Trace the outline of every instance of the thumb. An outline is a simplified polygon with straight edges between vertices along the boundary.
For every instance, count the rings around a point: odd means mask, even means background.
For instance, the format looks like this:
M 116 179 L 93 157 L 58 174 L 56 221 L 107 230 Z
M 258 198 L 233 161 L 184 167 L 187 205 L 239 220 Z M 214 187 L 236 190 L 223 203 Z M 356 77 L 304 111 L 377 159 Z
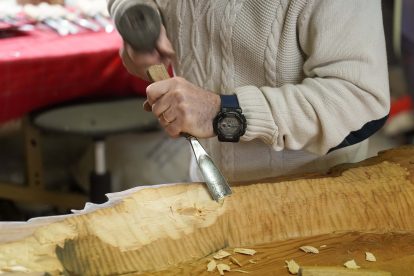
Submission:
M 166 56 L 170 57 L 176 54 L 175 53 L 175 52 L 170 41 L 169 40 L 167 36 L 166 30 L 164 26 L 161 26 L 161 30 L 159 39 L 158 39 L 156 47 L 158 51 L 162 56 Z

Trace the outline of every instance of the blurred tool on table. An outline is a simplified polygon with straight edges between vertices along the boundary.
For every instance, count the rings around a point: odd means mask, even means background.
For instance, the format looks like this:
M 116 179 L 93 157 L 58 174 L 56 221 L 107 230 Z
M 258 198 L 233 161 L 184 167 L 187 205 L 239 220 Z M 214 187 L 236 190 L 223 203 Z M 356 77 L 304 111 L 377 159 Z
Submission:
M 52 5 L 46 2 L 42 2 L 38 5 L 34 5 L 29 1 L 24 1 L 24 6 L 20 5 L 14 1 L 6 1 L 0 3 L 0 30 L 11 29 L 16 29 L 20 28 L 24 30 L 28 29 L 28 25 L 34 25 L 40 28 L 43 23 L 63 36 L 70 34 L 76 34 L 80 31 L 78 26 L 94 31 L 98 31 L 102 28 L 108 33 L 113 32 L 114 26 L 112 22 L 109 18 L 108 12 L 106 8 L 105 1 L 84 1 L 66 1 L 71 4 L 68 8 L 58 4 Z

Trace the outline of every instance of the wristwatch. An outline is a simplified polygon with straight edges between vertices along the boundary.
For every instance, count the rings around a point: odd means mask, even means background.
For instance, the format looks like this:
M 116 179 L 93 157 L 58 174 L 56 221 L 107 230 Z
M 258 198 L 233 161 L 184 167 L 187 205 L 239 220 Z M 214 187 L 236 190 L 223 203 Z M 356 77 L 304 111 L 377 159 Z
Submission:
M 240 107 L 238 102 L 237 95 L 220 95 L 222 102 L 221 110 L 216 116 L 213 121 L 213 125 L 214 131 L 218 136 L 218 140 L 221 142 L 239 142 L 241 136 L 245 134 L 247 126 L 247 122 L 245 117 L 242 113 L 242 109 Z

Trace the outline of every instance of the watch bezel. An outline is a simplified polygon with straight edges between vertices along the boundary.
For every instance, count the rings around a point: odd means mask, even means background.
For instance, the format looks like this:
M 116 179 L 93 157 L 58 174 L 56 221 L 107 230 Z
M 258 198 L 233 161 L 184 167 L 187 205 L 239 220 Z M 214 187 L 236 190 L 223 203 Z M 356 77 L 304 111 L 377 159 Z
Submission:
M 221 142 L 237 142 L 241 139 L 239 138 L 244 135 L 246 131 L 247 125 L 247 123 L 245 117 L 242 113 L 241 109 L 239 108 L 225 108 L 223 107 L 222 109 L 217 115 L 214 119 L 213 123 L 213 127 L 214 131 L 218 136 L 218 140 Z M 236 133 L 234 134 L 232 139 L 226 138 L 219 127 L 218 126 L 219 121 L 229 116 L 230 115 L 234 115 L 239 121 L 241 125 L 241 126 L 240 130 Z

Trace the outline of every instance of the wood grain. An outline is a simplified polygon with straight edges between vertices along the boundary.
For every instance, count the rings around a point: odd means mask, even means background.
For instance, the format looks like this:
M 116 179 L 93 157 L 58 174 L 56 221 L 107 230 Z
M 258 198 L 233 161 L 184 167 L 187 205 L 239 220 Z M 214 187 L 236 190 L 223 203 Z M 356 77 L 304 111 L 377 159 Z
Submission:
M 250 272 L 248 275 L 255 276 L 269 276 L 273 275 L 284 276 L 292 275 L 287 271 L 285 260 L 294 260 L 301 266 L 311 266 L 317 268 L 323 266 L 335 267 L 340 269 L 344 268 L 343 264 L 350 260 L 355 260 L 361 269 L 387 272 L 395 276 L 412 276 L 414 269 L 414 233 L 385 233 L 381 234 L 373 233 L 349 232 L 351 233 L 336 233 L 312 237 L 291 239 L 258 245 L 250 247 L 258 252 L 254 257 L 242 255 L 234 255 L 243 266 L 241 268 L 234 264 L 230 265 L 231 269 L 239 269 Z M 170 267 L 162 271 L 139 274 L 143 276 L 177 276 L 181 275 L 200 276 L 217 275 L 206 271 L 206 265 L 213 256 L 211 255 L 194 262 L 189 262 Z M 310 254 L 302 251 L 298 248 L 304 245 L 310 245 L 314 246 L 320 250 L 320 254 Z M 377 258 L 377 262 L 369 262 L 365 260 L 365 252 L 372 252 Z M 237 272 L 231 272 L 224 275 L 243 275 Z M 222 263 L 229 264 L 229 260 L 225 259 L 216 263 Z M 247 260 L 254 259 L 257 264 L 252 264 Z M 232 248 L 224 248 L 228 252 L 232 252 Z M 326 247 L 320 248 L 321 245 L 326 245 Z
M 340 276 L 391 276 L 390 272 L 379 271 L 359 269 L 353 269 L 355 270 L 344 268 L 321 267 L 301 267 L 299 271 L 298 276 L 333 276 L 331 275 Z
M 205 184 L 200 183 L 145 189 L 126 197 L 114 206 L 103 208 L 87 214 L 75 215 L 62 221 L 39 227 L 34 234 L 23 239 L 0 244 L 0 267 L 15 265 L 25 266 L 33 271 L 54 271 L 59 270 L 72 275 L 108 275 L 167 270 L 150 275 L 204 275 L 206 264 L 199 265 L 200 260 L 223 248 L 244 247 L 255 249 L 259 252 L 254 258 L 261 258 L 256 265 L 248 262 L 250 256 L 237 256 L 244 269 L 258 275 L 273 275 L 274 271 L 286 272 L 284 261 L 293 259 L 300 265 L 342 266 L 345 262 L 354 259 L 360 267 L 391 271 L 407 271 L 413 269 L 414 193 L 414 182 L 412 178 L 414 167 L 414 146 L 408 146 L 382 153 L 379 157 L 356 164 L 340 166 L 332 169 L 329 175 L 305 174 L 247 183 L 235 183 L 234 194 L 226 198 L 222 206 L 213 201 Z M 298 248 L 305 245 L 310 245 L 320 249 L 320 254 L 306 254 Z M 358 247 L 374 254 L 378 261 L 371 263 L 365 261 L 365 253 Z M 386 243 L 388 250 L 375 251 Z M 405 230 L 406 234 L 394 233 Z M 191 207 L 196 212 L 187 212 Z M 325 243 L 327 248 L 318 248 Z M 384 264 L 387 269 L 381 269 Z

